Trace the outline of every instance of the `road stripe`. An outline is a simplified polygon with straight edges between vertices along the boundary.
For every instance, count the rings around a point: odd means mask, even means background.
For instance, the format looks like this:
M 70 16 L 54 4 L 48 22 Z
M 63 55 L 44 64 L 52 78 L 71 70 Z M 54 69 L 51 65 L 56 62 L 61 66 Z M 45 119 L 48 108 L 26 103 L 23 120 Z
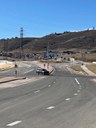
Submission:
M 11 127 L 21 123 L 23 121 L 17 121 L 13 122 L 9 124 L 8 124 L 5 126 Z
M 77 96 L 78 94 L 79 93 L 74 93 L 74 96 Z
M 51 106 L 46 109 L 50 110 L 52 109 L 55 108 L 55 106 Z
M 67 98 L 64 100 L 68 101 L 72 98 Z
M 80 84 L 79 82 L 76 77 L 75 80 L 76 81 L 79 86 Z
M 32 71 L 34 71 L 34 69 L 32 69 L 23 73 L 26 74 Z
M 33 93 L 37 93 L 41 91 L 39 90 L 38 90 Z
M 48 87 L 51 87 L 51 85 L 48 85 Z

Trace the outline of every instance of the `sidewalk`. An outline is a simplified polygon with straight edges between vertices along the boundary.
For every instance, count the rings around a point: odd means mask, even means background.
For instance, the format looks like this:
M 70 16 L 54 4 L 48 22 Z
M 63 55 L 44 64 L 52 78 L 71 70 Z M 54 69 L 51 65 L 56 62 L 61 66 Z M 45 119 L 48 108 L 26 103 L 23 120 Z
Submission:
M 13 81 L 18 80 L 26 79 L 26 77 L 3 77 L 5 78 L 0 78 L 0 84 Z

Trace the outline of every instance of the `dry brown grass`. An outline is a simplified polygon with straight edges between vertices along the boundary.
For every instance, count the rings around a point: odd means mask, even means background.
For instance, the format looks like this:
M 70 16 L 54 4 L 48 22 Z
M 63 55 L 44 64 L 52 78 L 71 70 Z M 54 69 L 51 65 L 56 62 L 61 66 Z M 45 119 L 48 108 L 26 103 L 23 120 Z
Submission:
M 96 73 L 96 64 L 93 64 L 85 66 L 91 71 L 95 73 Z
M 91 62 L 96 61 L 96 53 L 92 53 L 94 54 L 82 54 L 84 55 L 78 54 L 66 55 L 63 56 L 66 57 L 68 57 L 66 58 L 70 57 L 81 60 L 88 62 Z
M 4 65 L 0 65 L 0 71 L 8 70 L 9 69 L 14 67 L 14 64 L 2 64 Z
M 72 69 L 79 72 L 84 72 L 84 71 L 81 67 L 80 65 L 75 65 L 71 66 Z
M 61 60 L 47 60 L 49 61 L 45 60 L 40 60 L 40 62 L 45 63 L 66 63 L 68 61 L 64 60 L 60 61 Z
M 85 61 L 90 62 L 96 61 L 96 53 L 92 53 L 94 54 L 85 54 L 85 57 L 84 55 L 82 59 Z

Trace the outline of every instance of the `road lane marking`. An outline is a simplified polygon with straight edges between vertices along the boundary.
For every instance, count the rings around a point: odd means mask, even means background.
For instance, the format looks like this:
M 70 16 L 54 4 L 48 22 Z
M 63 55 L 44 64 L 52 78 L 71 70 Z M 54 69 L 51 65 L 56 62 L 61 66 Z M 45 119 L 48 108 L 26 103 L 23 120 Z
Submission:
M 48 85 L 48 87 L 51 87 L 51 85 Z
M 11 127 L 21 123 L 23 121 L 17 121 L 13 122 L 9 124 L 8 124 L 5 126 Z
M 76 77 L 75 80 L 76 81 L 79 86 L 80 84 L 79 82 Z
M 74 96 L 77 96 L 78 94 L 79 93 L 74 93 Z
M 41 91 L 39 90 L 38 90 L 33 93 L 37 93 Z
M 32 69 L 23 73 L 26 74 L 32 71 L 34 71 L 34 69 Z
M 72 98 L 67 98 L 64 100 L 68 101 Z
M 56 81 L 52 82 L 55 83 L 55 82 Z
M 46 108 L 49 110 L 50 110 L 54 108 L 55 108 L 55 106 L 51 106 Z

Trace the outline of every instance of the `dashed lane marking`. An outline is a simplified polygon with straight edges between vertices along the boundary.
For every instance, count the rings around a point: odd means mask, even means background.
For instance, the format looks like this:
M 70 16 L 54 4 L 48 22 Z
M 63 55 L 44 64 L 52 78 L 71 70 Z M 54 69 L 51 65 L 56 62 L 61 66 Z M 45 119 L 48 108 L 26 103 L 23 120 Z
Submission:
M 74 96 L 77 96 L 78 94 L 79 93 L 74 93 Z
M 32 71 L 34 71 L 34 69 L 32 69 L 23 73 L 26 74 Z
M 51 85 L 48 85 L 48 87 L 51 87 Z
M 69 101 L 70 101 L 71 98 L 67 98 L 64 100 Z
M 76 81 L 79 86 L 80 84 L 79 82 L 76 77 L 75 80 Z
M 51 106 L 46 108 L 49 110 L 50 110 L 54 108 L 55 108 L 55 106 Z
M 39 90 L 38 90 L 33 93 L 37 93 L 41 91 Z
M 9 124 L 5 125 L 8 127 L 11 127 L 21 123 L 23 121 L 17 121 L 13 122 Z

